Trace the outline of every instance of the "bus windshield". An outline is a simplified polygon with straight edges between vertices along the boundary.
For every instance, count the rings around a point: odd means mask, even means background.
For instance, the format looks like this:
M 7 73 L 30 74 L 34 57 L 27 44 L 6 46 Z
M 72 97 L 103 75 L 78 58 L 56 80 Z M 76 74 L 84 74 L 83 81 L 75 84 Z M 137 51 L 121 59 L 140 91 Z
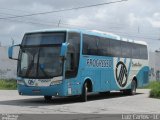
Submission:
M 54 37 L 54 33 L 48 37 L 47 34 L 39 35 L 41 34 L 35 34 L 27 36 L 24 37 L 21 48 L 19 56 L 18 69 L 18 76 L 28 78 L 44 79 L 48 78 L 52 78 L 58 76 L 62 76 L 62 61 L 60 57 L 60 53 L 61 45 L 65 40 L 64 33 L 61 37 L 59 33 L 57 36 L 57 32 Z M 32 43 L 34 44 L 31 44 Z
M 45 33 L 30 33 L 25 35 L 22 42 L 22 46 L 29 46 L 42 45 L 40 46 L 44 45 L 63 44 L 61 43 L 65 42 L 65 34 L 67 33 L 63 32 L 51 32 L 47 33 L 43 32 Z

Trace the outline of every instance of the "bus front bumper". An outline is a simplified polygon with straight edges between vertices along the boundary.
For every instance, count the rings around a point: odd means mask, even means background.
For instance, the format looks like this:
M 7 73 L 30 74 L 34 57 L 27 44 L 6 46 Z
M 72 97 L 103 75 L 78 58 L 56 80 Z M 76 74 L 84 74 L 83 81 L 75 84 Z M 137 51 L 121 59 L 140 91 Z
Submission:
M 65 91 L 63 84 L 58 85 L 44 87 L 40 87 L 32 86 L 34 87 L 22 85 L 17 85 L 17 88 L 20 95 L 24 95 L 37 96 L 67 96 L 67 91 Z

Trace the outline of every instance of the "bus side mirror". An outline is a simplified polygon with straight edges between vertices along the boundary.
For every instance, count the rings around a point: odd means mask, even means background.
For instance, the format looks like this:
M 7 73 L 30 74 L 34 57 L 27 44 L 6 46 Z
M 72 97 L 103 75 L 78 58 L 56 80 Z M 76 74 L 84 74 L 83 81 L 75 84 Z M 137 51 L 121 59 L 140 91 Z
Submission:
M 8 55 L 9 59 L 18 60 L 18 52 L 19 54 L 20 45 L 12 45 L 14 46 L 10 46 L 8 49 Z
M 62 57 L 66 57 L 67 53 L 68 45 L 70 44 L 66 43 L 62 43 L 60 55 Z

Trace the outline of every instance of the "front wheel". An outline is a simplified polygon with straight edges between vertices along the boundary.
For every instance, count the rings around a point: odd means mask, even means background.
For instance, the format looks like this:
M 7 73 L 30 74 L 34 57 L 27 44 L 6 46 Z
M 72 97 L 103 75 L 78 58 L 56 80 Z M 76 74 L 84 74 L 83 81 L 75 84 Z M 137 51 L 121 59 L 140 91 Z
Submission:
M 51 101 L 52 100 L 52 96 L 44 96 L 45 101 Z
M 87 100 L 87 96 L 88 90 L 87 83 L 84 83 L 83 87 L 82 92 L 81 98 L 82 102 L 86 102 Z

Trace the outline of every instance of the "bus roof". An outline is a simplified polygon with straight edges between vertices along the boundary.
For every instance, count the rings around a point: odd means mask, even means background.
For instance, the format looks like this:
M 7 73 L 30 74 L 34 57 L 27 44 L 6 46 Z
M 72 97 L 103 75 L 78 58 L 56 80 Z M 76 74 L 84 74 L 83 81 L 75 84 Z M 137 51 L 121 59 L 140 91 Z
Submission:
M 96 30 L 92 30 L 78 29 L 63 28 L 55 28 L 53 29 L 46 29 L 38 30 L 30 32 L 26 32 L 28 33 L 32 33 L 45 32 L 52 32 L 59 31 L 60 33 L 60 31 L 75 32 L 79 32 L 92 35 L 103 37 L 105 37 L 118 40 L 129 42 L 140 44 L 147 45 L 147 43 L 143 41 L 139 41 L 130 39 L 124 38 L 120 36 L 109 32 L 105 32 Z

